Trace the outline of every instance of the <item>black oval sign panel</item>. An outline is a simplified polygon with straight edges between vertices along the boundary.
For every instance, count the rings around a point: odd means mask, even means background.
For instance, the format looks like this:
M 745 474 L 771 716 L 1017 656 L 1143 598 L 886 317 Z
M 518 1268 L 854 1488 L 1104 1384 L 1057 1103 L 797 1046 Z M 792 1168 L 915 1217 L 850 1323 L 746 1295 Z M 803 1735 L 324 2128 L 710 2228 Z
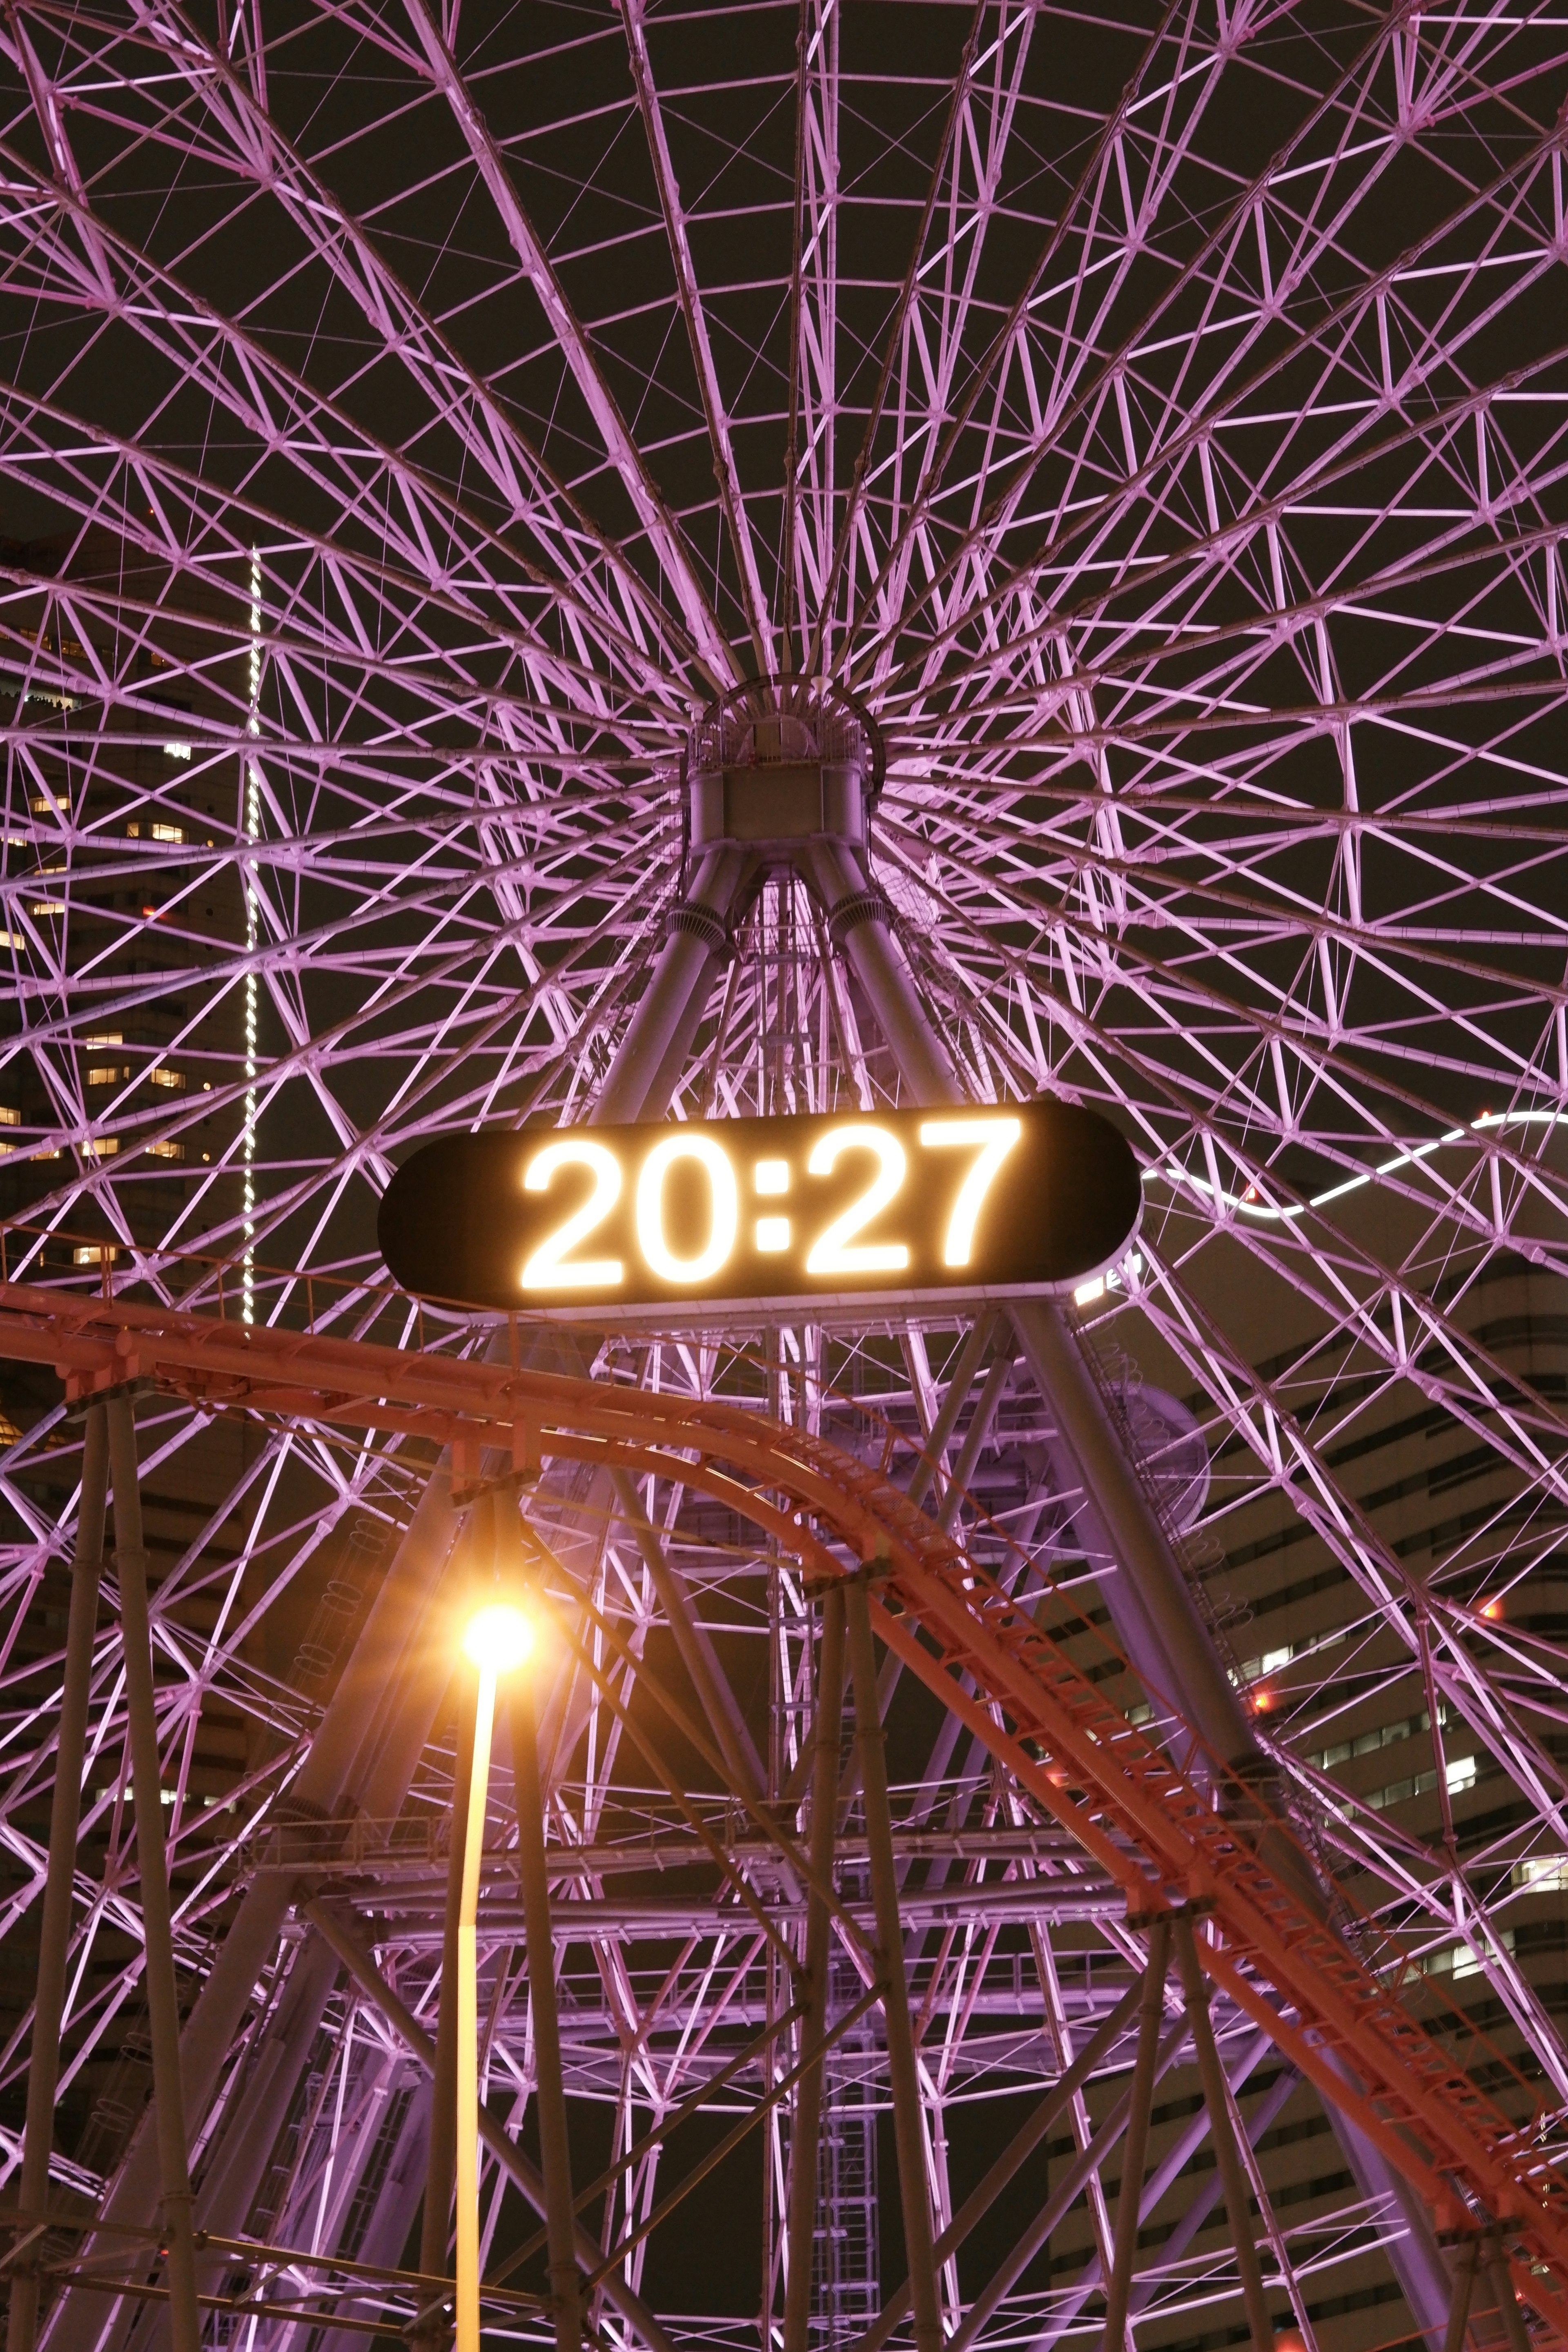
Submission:
M 1054 1100 L 943 1111 L 907 1110 L 452 1136 L 426 1146 L 396 1172 L 379 1210 L 379 1246 L 395 1283 L 416 1295 L 499 1309 L 584 1318 L 619 1310 L 703 1304 L 910 1300 L 954 1292 L 1015 1295 L 1064 1290 L 1115 1262 L 1136 1230 L 1142 1198 L 1137 1165 L 1126 1140 L 1099 1114 Z

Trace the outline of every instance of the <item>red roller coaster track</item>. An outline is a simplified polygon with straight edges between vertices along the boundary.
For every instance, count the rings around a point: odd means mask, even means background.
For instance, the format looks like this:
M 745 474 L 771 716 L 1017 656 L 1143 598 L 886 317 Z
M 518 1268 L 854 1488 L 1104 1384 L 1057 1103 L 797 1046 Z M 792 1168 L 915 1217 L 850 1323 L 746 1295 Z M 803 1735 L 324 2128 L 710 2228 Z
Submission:
M 459 1471 L 477 1471 L 482 1449 L 510 1448 L 515 1465 L 531 1467 L 553 1457 L 681 1480 L 741 1511 L 821 1579 L 848 1574 L 845 1552 L 876 1570 L 874 1620 L 882 1639 L 972 1729 L 1125 1891 L 1131 1916 L 1186 1902 L 1203 1906 L 1211 1925 L 1199 1945 L 1205 1969 L 1330 2100 L 1351 2114 L 1428 2201 L 1441 2228 L 1497 2222 L 1517 2245 L 1523 2297 L 1568 2341 L 1568 2180 L 1541 2144 L 1541 2116 L 1516 2124 L 1481 2091 L 1390 1987 L 1315 1915 L 1302 1890 L 1277 1867 L 1282 1843 L 1253 1799 L 1242 1828 L 1118 1709 L 1035 1622 L 877 1466 L 744 1408 L 574 1378 L 1 1284 L 0 1356 L 53 1365 L 77 1401 L 136 1379 L 199 1407 L 413 1434 L 451 1447 Z

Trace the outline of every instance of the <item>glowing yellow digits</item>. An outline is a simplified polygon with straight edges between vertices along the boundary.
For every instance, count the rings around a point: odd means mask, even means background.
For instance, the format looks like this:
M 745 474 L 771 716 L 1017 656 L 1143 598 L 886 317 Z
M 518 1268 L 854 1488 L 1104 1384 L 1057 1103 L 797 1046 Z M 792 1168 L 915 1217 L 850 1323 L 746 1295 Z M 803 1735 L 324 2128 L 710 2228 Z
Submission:
M 595 1185 L 587 1202 L 543 1239 L 525 1262 L 520 1277 L 524 1290 L 545 1291 L 617 1286 L 624 1281 L 624 1265 L 617 1259 L 568 1260 L 565 1254 L 603 1223 L 618 1200 L 622 1185 L 621 1166 L 612 1152 L 604 1145 L 575 1135 L 549 1143 L 530 1160 L 522 1181 L 526 1192 L 545 1192 L 561 1167 L 581 1166 L 593 1171 Z
M 950 1266 L 968 1266 L 971 1261 L 976 1222 L 996 1173 L 1022 1135 L 1022 1121 L 1016 1117 L 993 1116 L 925 1121 L 919 1129 L 921 1145 L 930 1148 L 978 1146 L 976 1158 L 963 1180 L 950 1219 L 943 1249 L 943 1263 Z
M 762 1297 L 828 1281 L 855 1286 L 918 1269 L 921 1282 L 984 1279 L 1005 1259 L 1023 1178 L 1003 1185 L 1002 1207 L 989 1208 L 999 1174 L 1036 1121 L 1031 1108 L 929 1117 L 915 1111 L 778 1123 L 792 1157 L 765 1153 L 773 1138 L 763 1121 L 741 1123 L 731 1143 L 724 1126 L 698 1122 L 651 1130 L 572 1130 L 538 1142 L 520 1137 L 523 1189 L 531 1195 L 551 1192 L 563 1171 L 583 1170 L 592 1183 L 584 1201 L 581 1177 L 547 1209 L 529 1214 L 535 1230 L 552 1221 L 521 1267 L 521 1293 L 571 1314 L 597 1297 L 626 1305 L 656 1304 L 672 1291 Z M 815 1215 L 781 1214 L 806 1180 L 833 1178 L 847 1154 L 868 1157 L 871 1168 L 849 1167 Z M 930 1163 L 919 1162 L 909 1183 L 916 1140 L 925 1150 L 967 1150 L 952 1194 Z M 896 1199 L 904 1238 L 871 1238 Z M 600 1248 L 626 1255 L 580 1256 L 597 1232 Z
M 829 1175 L 842 1153 L 852 1149 L 871 1151 L 879 1161 L 878 1172 L 869 1186 L 821 1234 L 806 1258 L 806 1272 L 813 1274 L 850 1274 L 904 1270 L 909 1265 L 910 1252 L 904 1244 L 861 1244 L 853 1239 L 898 1194 L 907 1171 L 907 1156 L 897 1137 L 884 1129 L 866 1123 L 852 1123 L 831 1130 L 816 1143 L 807 1163 L 810 1174 Z
M 638 1179 L 636 1202 L 637 1234 L 641 1253 L 650 1270 L 667 1281 L 690 1284 L 707 1281 L 723 1266 L 733 1250 L 738 1224 L 738 1195 L 734 1173 L 726 1153 L 709 1135 L 676 1133 L 655 1145 L 645 1160 Z M 710 1185 L 711 1223 L 706 1246 L 693 1257 L 679 1257 L 668 1246 L 664 1220 L 664 1189 L 668 1169 L 682 1159 L 695 1160 L 704 1167 Z

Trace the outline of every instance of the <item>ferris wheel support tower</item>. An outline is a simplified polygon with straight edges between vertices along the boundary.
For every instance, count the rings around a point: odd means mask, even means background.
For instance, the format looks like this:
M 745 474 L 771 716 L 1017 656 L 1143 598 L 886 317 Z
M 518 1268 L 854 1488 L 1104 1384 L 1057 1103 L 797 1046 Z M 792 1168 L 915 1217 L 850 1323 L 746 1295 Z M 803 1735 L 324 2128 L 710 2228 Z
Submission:
M 861 713 L 785 681 L 781 689 L 744 688 L 716 707 L 691 739 L 688 775 L 689 839 L 698 867 L 690 892 L 675 908 L 663 950 L 592 1114 L 604 1123 L 647 1114 L 667 1100 L 700 1020 L 735 918 L 764 871 L 784 867 L 807 885 L 872 1008 L 910 1096 L 922 1106 L 963 1104 L 966 1092 L 899 945 L 889 907 L 868 868 L 868 803 L 874 795 L 873 746 Z M 1211 1756 L 1256 1782 L 1273 1773 L 1198 1612 L 1169 1538 L 1058 1309 L 1046 1301 L 1029 1300 L 1009 1309 L 1019 1342 L 1059 1430 L 1061 1491 L 1081 1490 L 1087 1549 L 1105 1549 L 1121 1570 L 1107 1579 L 1103 1594 L 1121 1645 L 1147 1686 L 1166 1696 Z M 1397 2206 L 1406 2226 L 1392 2254 L 1414 2317 L 1436 2345 L 1446 2332 L 1451 2300 L 1449 2274 L 1418 2198 L 1348 2116 L 1333 2112 L 1331 2123 L 1364 2194 Z

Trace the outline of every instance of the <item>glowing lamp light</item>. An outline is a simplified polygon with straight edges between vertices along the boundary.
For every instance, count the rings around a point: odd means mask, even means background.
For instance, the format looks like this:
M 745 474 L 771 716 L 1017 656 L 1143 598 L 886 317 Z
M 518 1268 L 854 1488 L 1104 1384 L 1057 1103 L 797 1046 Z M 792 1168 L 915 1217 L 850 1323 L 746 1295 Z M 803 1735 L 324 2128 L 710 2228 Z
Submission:
M 1484 1619 L 1494 1622 L 1500 1621 L 1504 1615 L 1504 1605 L 1501 1597 L 1495 1597 L 1484 1602 L 1480 1613 Z
M 1307 2352 L 1305 2338 L 1299 2329 L 1291 2328 L 1275 2336 L 1274 2352 Z
M 1250 1695 L 1250 1703 L 1254 1713 L 1262 1714 L 1269 1712 L 1276 1704 L 1276 1694 L 1268 1685 L 1265 1685 L 1256 1688 Z
M 463 1653 L 475 1666 L 497 1674 L 508 1673 L 524 1662 L 533 1649 L 534 1634 L 528 1619 L 515 1606 L 499 1601 L 479 1609 L 468 1622 L 462 1639 Z

